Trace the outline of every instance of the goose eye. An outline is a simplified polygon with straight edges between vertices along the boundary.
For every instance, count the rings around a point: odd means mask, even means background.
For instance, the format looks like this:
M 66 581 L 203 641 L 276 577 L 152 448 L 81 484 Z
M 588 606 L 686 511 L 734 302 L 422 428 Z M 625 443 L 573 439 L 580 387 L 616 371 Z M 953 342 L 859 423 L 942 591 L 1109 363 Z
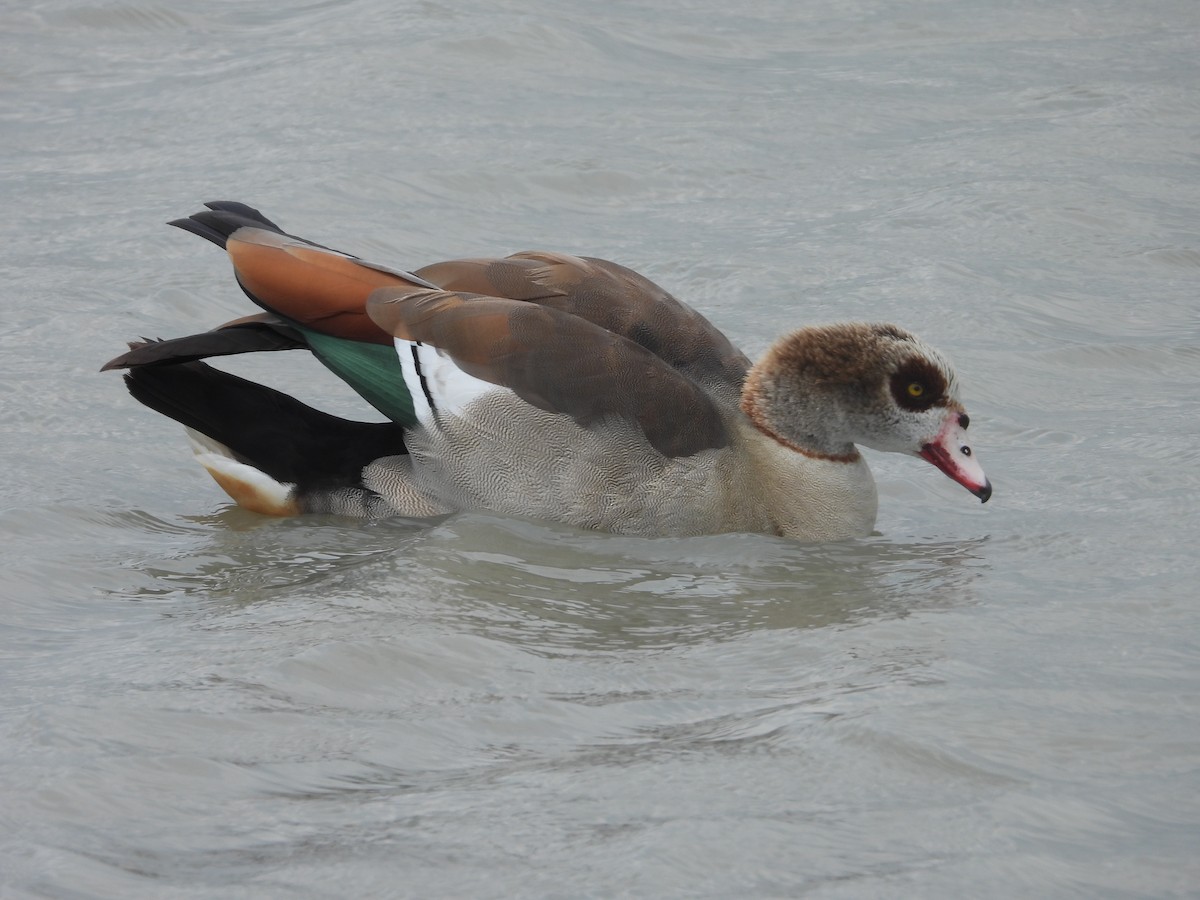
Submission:
M 933 364 L 921 357 L 917 357 L 901 363 L 892 374 L 888 382 L 888 387 L 892 398 L 901 409 L 913 412 L 922 412 L 945 401 L 945 395 L 947 388 L 946 378 Z

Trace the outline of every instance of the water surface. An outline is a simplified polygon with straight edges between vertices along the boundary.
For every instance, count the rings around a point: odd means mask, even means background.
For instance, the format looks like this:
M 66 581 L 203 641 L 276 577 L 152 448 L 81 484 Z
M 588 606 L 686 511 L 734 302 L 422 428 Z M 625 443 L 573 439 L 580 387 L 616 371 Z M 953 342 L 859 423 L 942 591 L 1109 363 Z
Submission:
M 7 469 L 0 524 L 0 894 L 55 897 L 629 896 L 1000 897 L 1193 896 L 1200 879 L 1200 616 L 1195 602 L 1200 362 L 1200 12 L 1194 3 L 764 2 L 742 9 L 703 0 L 681 5 L 557 3 L 118 3 L 54 1 L 0 9 L 0 233 L 5 294 L 0 332 L 0 440 Z M 398 266 L 539 247 L 613 258 L 642 271 L 703 311 L 752 356 L 791 326 L 838 319 L 890 319 L 913 329 L 956 359 L 994 498 L 986 507 L 918 460 L 870 455 L 882 495 L 876 536 L 817 548 L 760 536 L 634 540 L 472 512 L 434 523 L 266 520 L 233 508 L 193 462 L 176 426 L 139 407 L 100 366 L 132 337 L 187 334 L 249 311 L 215 249 L 161 224 L 218 197 L 246 200 L 298 234 Z M 281 353 L 230 365 L 334 411 L 363 408 L 311 360 Z

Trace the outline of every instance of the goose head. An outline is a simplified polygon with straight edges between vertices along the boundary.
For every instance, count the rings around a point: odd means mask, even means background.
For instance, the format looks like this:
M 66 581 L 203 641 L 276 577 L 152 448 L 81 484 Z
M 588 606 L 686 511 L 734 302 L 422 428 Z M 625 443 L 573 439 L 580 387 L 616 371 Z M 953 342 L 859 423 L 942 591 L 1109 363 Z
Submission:
M 777 341 L 751 370 L 743 386 L 742 409 L 759 431 L 781 444 L 807 456 L 851 463 L 859 457 L 855 445 L 920 456 L 986 503 L 991 495 L 991 485 L 965 438 L 969 419 L 959 398 L 957 380 L 952 366 L 942 354 L 905 330 L 887 323 L 846 323 L 803 328 Z

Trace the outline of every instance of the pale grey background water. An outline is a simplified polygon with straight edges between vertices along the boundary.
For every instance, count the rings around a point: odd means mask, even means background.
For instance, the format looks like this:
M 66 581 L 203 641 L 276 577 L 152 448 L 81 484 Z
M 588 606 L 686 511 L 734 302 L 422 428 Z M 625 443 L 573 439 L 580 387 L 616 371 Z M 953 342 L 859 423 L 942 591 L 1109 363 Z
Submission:
M 0 895 L 62 898 L 444 896 L 1174 897 L 1200 893 L 1200 729 L 1197 394 L 1200 368 L 1200 5 L 1191 0 L 757 2 L 227 2 L 53 0 L 0 6 L 0 414 L 4 472 L 0 537 Z M 133 336 L 187 334 L 248 311 L 216 249 L 161 224 L 217 197 L 246 200 L 302 235 L 397 265 L 536 247 L 605 255 L 639 269 L 703 310 L 751 354 L 802 322 L 881 317 L 909 326 L 955 357 L 966 384 L 976 446 L 997 490 L 987 507 L 918 460 L 872 456 L 882 494 L 877 537 L 818 549 L 757 536 L 635 541 L 473 513 L 436 525 L 262 519 L 234 510 L 191 459 L 177 427 L 136 405 L 99 365 Z M 332 410 L 358 408 L 320 367 L 294 354 L 237 364 Z

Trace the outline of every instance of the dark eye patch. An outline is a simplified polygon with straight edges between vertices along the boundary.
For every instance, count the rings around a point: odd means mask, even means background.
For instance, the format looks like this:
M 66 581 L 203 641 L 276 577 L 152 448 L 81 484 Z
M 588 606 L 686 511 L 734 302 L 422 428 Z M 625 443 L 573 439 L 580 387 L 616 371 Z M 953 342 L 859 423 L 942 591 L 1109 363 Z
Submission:
M 923 411 L 945 402 L 945 395 L 947 387 L 946 379 L 938 368 L 923 358 L 917 357 L 905 361 L 892 375 L 890 381 L 890 390 L 897 405 L 904 409 L 912 411 Z

